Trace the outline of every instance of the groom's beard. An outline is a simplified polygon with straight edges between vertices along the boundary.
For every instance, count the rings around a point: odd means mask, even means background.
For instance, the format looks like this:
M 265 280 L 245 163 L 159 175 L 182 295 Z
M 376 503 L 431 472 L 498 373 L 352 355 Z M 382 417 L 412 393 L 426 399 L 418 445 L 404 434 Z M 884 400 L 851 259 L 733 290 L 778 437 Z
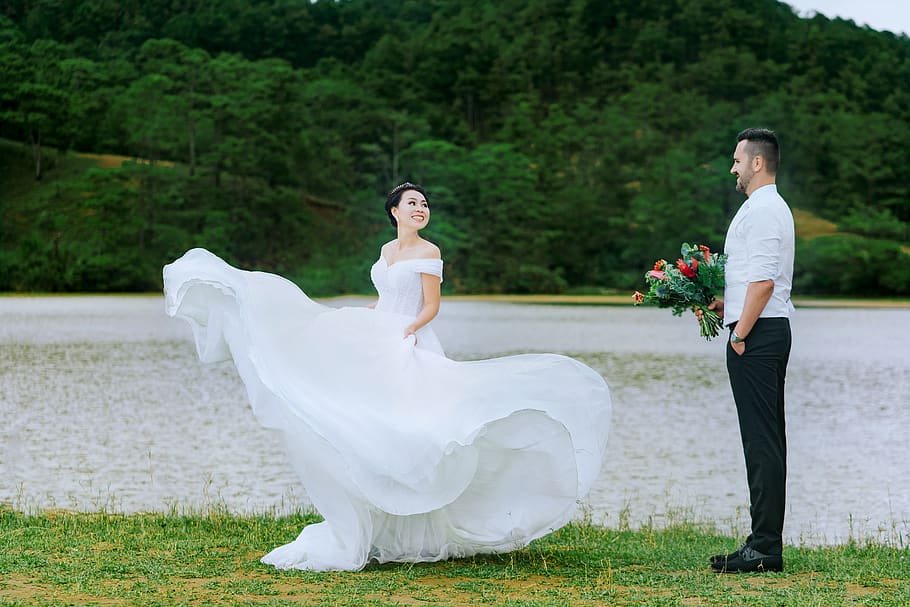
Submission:
M 736 189 L 737 192 L 746 193 L 749 183 L 751 180 L 751 176 L 739 175 L 737 176 Z

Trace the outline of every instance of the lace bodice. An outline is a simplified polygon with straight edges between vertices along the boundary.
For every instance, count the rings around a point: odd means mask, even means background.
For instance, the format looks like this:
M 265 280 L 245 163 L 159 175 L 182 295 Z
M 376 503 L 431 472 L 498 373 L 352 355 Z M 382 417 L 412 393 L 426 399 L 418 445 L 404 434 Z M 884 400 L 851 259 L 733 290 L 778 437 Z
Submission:
M 371 269 L 371 278 L 380 298 L 375 309 L 415 317 L 423 307 L 424 302 L 421 277 L 422 273 L 431 274 L 442 278 L 443 263 L 441 259 L 412 259 L 404 260 L 388 265 L 384 257 L 380 256 Z

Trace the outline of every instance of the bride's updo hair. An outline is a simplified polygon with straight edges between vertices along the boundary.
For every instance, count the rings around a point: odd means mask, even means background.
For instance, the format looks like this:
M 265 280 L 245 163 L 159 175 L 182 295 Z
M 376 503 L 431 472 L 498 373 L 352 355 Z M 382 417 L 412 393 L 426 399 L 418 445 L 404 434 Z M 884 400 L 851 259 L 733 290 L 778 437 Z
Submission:
M 391 210 L 399 205 L 404 191 L 413 190 L 418 192 L 428 199 L 427 193 L 424 188 L 420 185 L 408 182 L 405 182 L 393 188 L 388 194 L 385 204 L 385 209 L 393 227 L 397 227 L 397 221 L 393 215 Z

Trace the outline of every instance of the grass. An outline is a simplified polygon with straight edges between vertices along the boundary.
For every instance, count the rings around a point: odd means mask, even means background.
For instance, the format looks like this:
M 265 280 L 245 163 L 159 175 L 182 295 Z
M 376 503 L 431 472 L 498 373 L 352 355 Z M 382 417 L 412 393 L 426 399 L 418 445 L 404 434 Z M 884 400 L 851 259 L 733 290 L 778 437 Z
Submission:
M 28 514 L 0 507 L 0 606 L 128 605 L 143 606 L 206 605 L 374 605 L 475 605 L 531 607 L 555 605 L 728 606 L 904 606 L 910 604 L 910 551 L 904 546 L 853 543 L 830 547 L 786 547 L 784 574 L 718 575 L 707 569 L 706 556 L 736 547 L 736 540 L 701 525 L 682 522 L 661 530 L 653 527 L 609 529 L 579 521 L 521 550 L 509 554 L 424 564 L 371 565 L 361 572 L 320 573 L 276 570 L 260 563 L 259 557 L 273 547 L 292 540 L 304 525 L 319 520 L 315 515 L 272 516 L 260 515 L 238 516 L 216 510 L 205 514 L 149 513 L 131 515 L 58 511 Z
M 21 143 L 0 138 L 0 181 L 4 203 L 10 216 L 17 220 L 34 217 L 38 211 L 49 206 L 46 200 L 59 188 L 80 177 L 88 168 L 119 168 L 126 161 L 145 162 L 144 160 L 123 156 L 82 153 L 73 151 L 63 152 L 53 148 L 44 148 L 43 153 L 43 176 L 41 180 L 35 180 L 32 153 L 29 147 Z M 170 162 L 158 162 L 159 166 L 175 166 Z
M 820 218 L 808 211 L 801 209 L 793 208 L 792 210 L 797 236 L 805 240 L 810 240 L 822 236 L 832 235 L 839 233 L 837 225 L 832 222 Z
M 51 149 L 45 150 L 44 164 L 47 171 L 43 180 L 37 182 L 34 177 L 34 167 L 30 150 L 24 145 L 0 138 L 0 181 L 3 185 L 3 195 L 5 203 L 15 210 L 27 209 L 44 194 L 51 192 L 61 183 L 78 177 L 88 168 L 97 164 L 94 159 L 81 158 L 76 154 L 64 154 Z

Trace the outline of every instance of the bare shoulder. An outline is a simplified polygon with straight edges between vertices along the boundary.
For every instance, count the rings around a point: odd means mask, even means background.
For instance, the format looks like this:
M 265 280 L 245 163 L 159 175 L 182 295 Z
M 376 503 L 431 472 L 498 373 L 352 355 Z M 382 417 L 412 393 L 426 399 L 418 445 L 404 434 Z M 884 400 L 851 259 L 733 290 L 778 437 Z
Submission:
M 392 252 L 393 248 L 397 241 L 397 238 L 386 243 L 381 246 L 380 253 L 388 258 L 388 253 Z
M 427 259 L 441 259 L 441 252 L 438 246 L 428 241 L 424 241 L 423 245 L 420 251 L 419 257 Z

